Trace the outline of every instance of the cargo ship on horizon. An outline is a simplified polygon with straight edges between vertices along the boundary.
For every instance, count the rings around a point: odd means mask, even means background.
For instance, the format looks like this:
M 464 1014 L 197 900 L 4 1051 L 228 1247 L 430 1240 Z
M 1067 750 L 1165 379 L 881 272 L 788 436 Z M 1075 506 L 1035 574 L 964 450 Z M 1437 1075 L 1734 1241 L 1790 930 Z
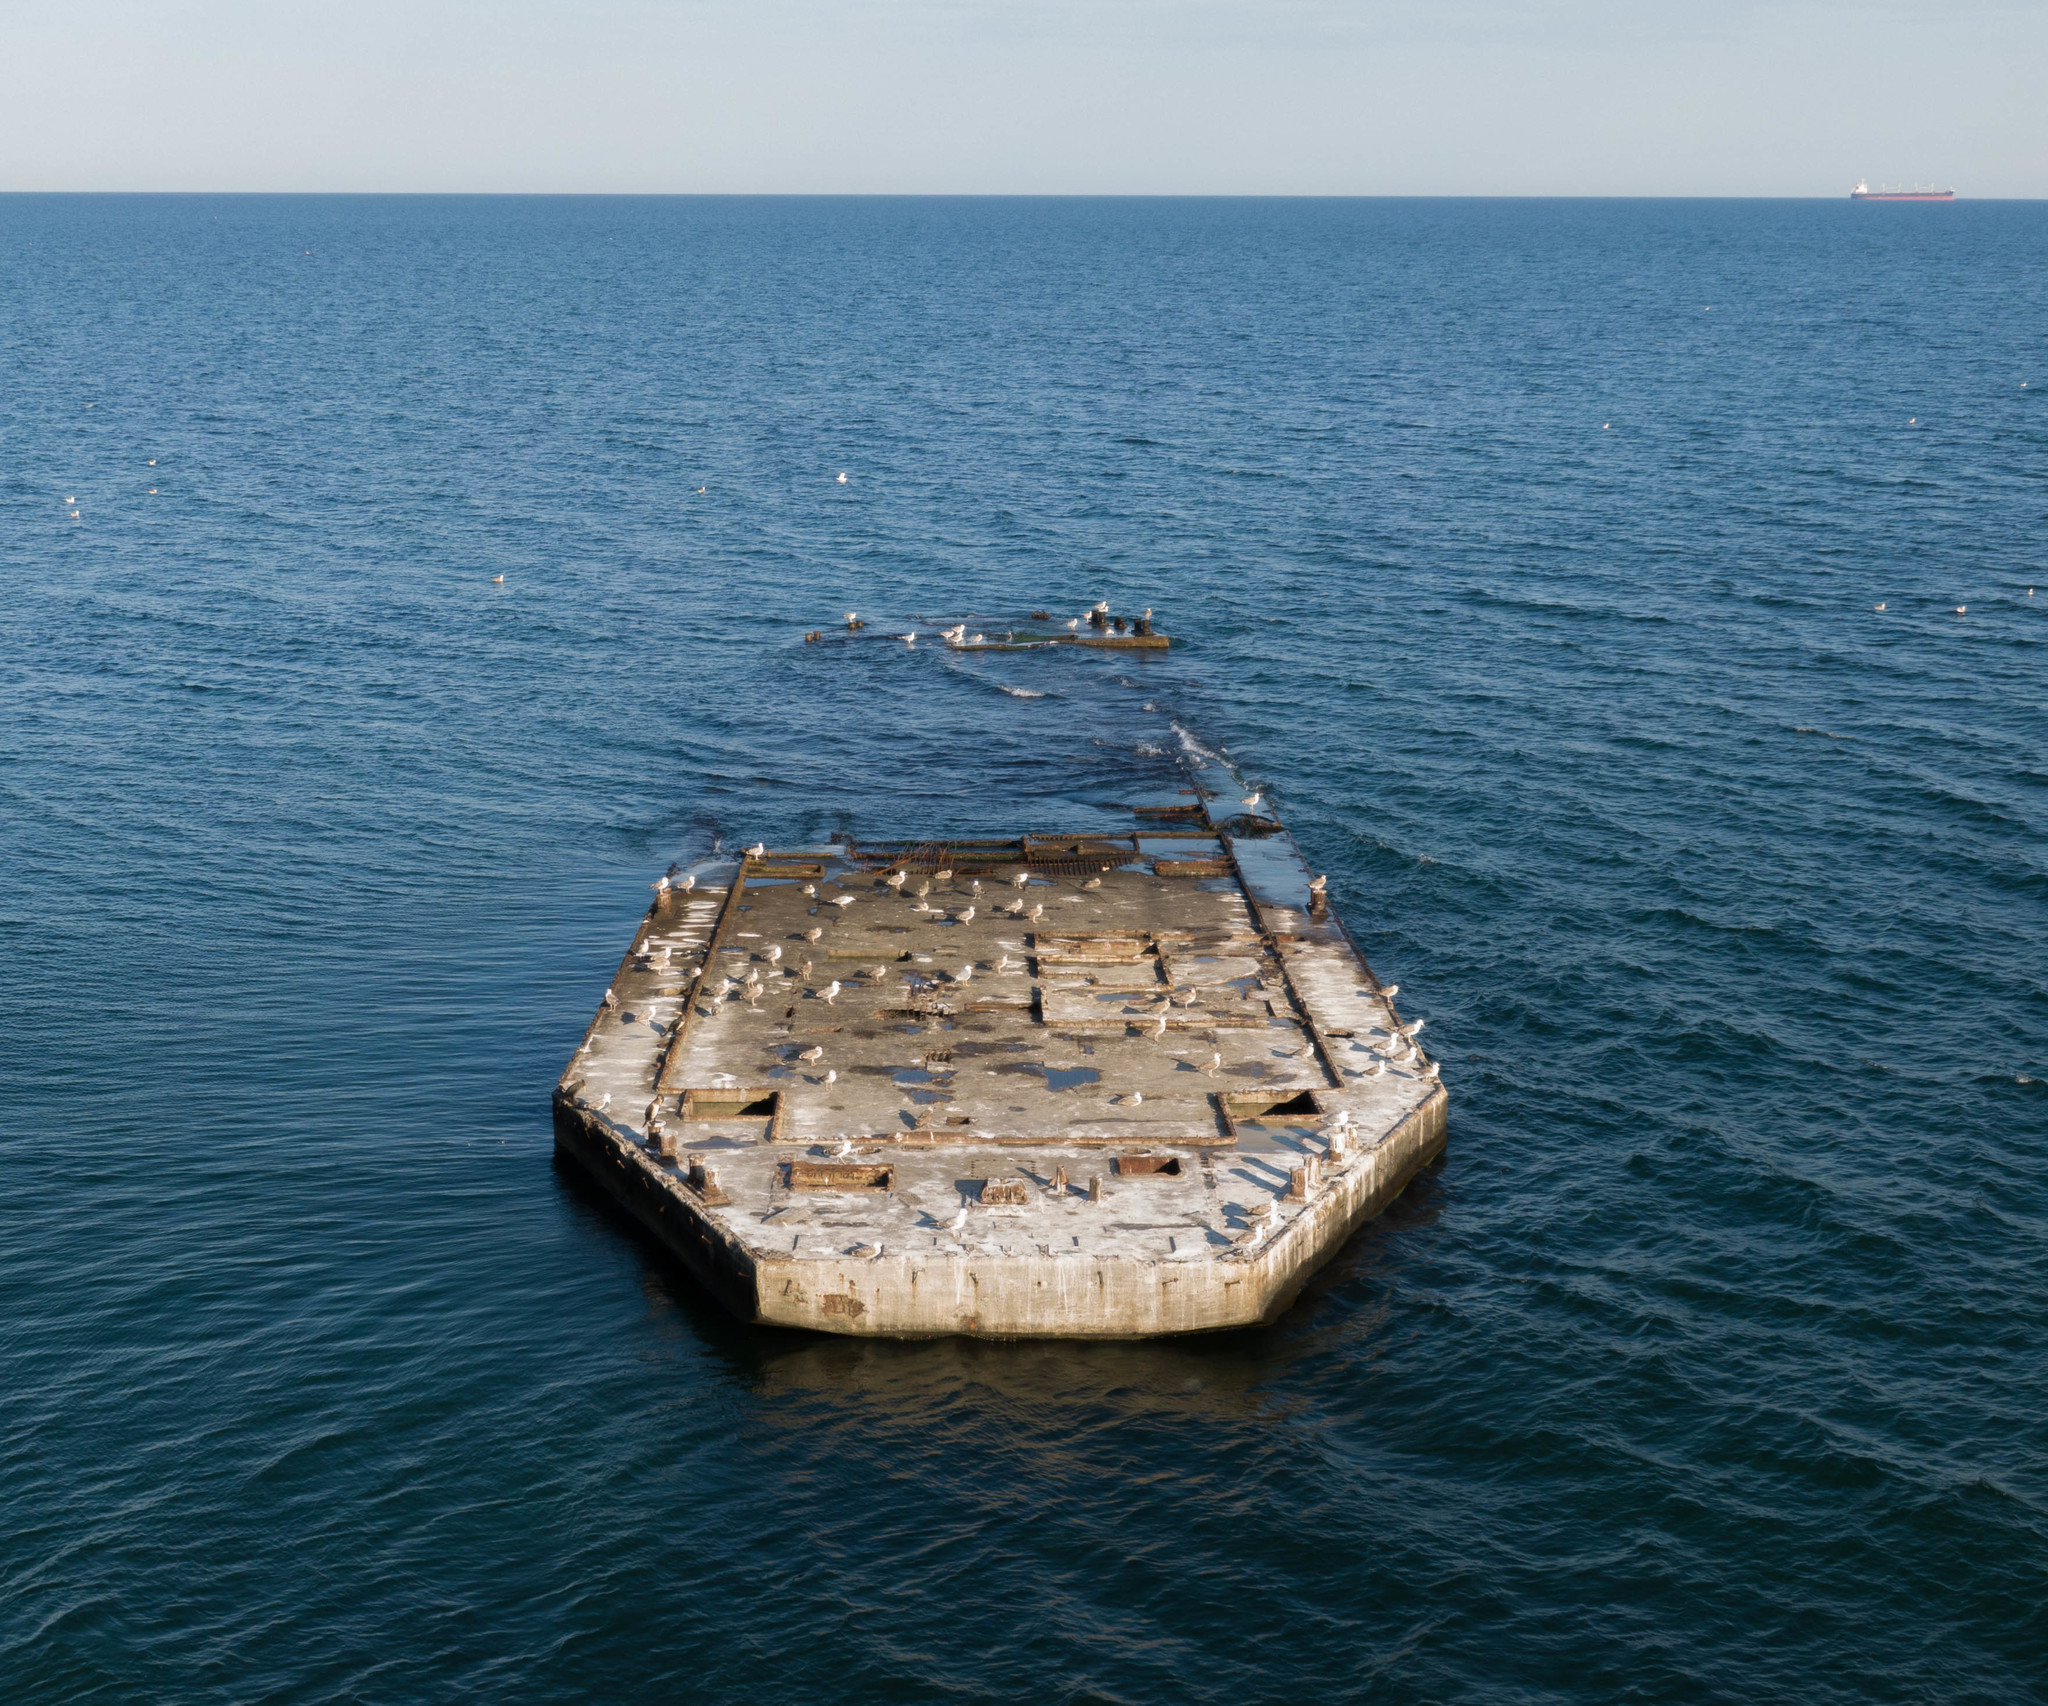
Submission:
M 1873 201 L 1928 201 L 1949 202 L 1955 199 L 1954 189 L 1912 188 L 1897 188 L 1881 187 L 1873 191 L 1866 181 L 1860 181 L 1850 193 L 1850 199 Z

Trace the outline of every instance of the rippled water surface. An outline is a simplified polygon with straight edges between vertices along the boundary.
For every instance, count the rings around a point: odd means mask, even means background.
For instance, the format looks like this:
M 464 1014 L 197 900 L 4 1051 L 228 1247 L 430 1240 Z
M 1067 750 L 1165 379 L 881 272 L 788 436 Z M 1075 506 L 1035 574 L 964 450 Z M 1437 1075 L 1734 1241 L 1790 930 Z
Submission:
M 1990 1701 L 2035 1700 L 2048 1667 L 2048 270 L 2048 207 L 1757 203 L 1126 203 L 0 198 L 0 1673 L 11 1701 Z M 1453 1097 L 1449 1155 L 1267 1331 L 1143 1345 L 868 1344 L 748 1331 L 726 1319 L 552 1157 L 547 1098 L 661 869 L 724 838 L 1073 827 L 1171 763 L 1176 720 L 1269 789 L 1377 966 L 1429 1022 Z M 1082 604 L 1154 605 L 1178 644 L 1167 658 L 952 658 L 925 644 L 800 641 L 852 609 L 889 628 Z

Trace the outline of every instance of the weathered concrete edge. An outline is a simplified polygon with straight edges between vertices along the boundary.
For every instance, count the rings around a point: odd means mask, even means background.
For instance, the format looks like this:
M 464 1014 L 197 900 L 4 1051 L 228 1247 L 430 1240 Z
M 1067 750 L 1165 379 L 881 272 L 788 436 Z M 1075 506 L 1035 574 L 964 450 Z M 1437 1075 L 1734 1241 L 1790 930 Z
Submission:
M 1360 1226 L 1383 1212 L 1446 1145 L 1448 1094 L 1441 1086 L 1370 1150 L 1357 1154 L 1307 1212 L 1254 1252 L 1190 1261 L 1072 1255 L 967 1257 L 941 1251 L 869 1258 L 759 1258 L 699 1209 L 684 1186 L 608 1123 L 558 1087 L 553 1103 L 557 1145 L 690 1271 L 723 1306 L 744 1321 L 860 1336 L 1064 1337 L 1126 1339 L 1224 1330 L 1275 1320 Z

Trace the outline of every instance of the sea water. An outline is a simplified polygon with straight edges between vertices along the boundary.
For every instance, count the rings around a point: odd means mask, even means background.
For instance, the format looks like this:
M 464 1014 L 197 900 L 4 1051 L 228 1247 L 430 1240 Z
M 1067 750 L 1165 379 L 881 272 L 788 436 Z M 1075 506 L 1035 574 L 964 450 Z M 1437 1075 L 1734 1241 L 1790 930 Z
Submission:
M 1830 203 L 0 198 L 0 1673 L 11 1701 L 2017 1701 L 2048 1675 L 2048 515 L 2048 207 Z M 865 1343 L 741 1327 L 553 1157 L 547 1100 L 661 871 L 725 844 L 1085 828 L 1171 771 L 1184 738 L 1222 750 L 1290 825 L 1373 964 L 1427 1027 L 1453 1100 L 1448 1155 L 1266 1330 L 1149 1344 Z M 937 627 L 1075 614 L 1100 597 L 1175 637 L 1167 656 L 948 654 Z

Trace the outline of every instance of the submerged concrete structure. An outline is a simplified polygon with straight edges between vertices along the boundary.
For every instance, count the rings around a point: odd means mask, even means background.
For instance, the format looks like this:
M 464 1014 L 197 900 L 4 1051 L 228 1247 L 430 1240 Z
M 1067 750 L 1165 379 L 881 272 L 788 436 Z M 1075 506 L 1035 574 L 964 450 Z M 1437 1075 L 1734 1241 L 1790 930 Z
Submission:
M 765 849 L 704 865 L 658 895 L 553 1099 L 557 1143 L 741 1319 L 848 1334 L 1129 1337 L 1207 1331 L 1271 1320 L 1358 1226 L 1384 1208 L 1444 1146 L 1447 1096 L 1429 1059 L 1344 931 L 1279 823 L 1237 810 L 1229 772 L 1198 760 L 1185 793 L 1133 805 L 1128 832 Z

